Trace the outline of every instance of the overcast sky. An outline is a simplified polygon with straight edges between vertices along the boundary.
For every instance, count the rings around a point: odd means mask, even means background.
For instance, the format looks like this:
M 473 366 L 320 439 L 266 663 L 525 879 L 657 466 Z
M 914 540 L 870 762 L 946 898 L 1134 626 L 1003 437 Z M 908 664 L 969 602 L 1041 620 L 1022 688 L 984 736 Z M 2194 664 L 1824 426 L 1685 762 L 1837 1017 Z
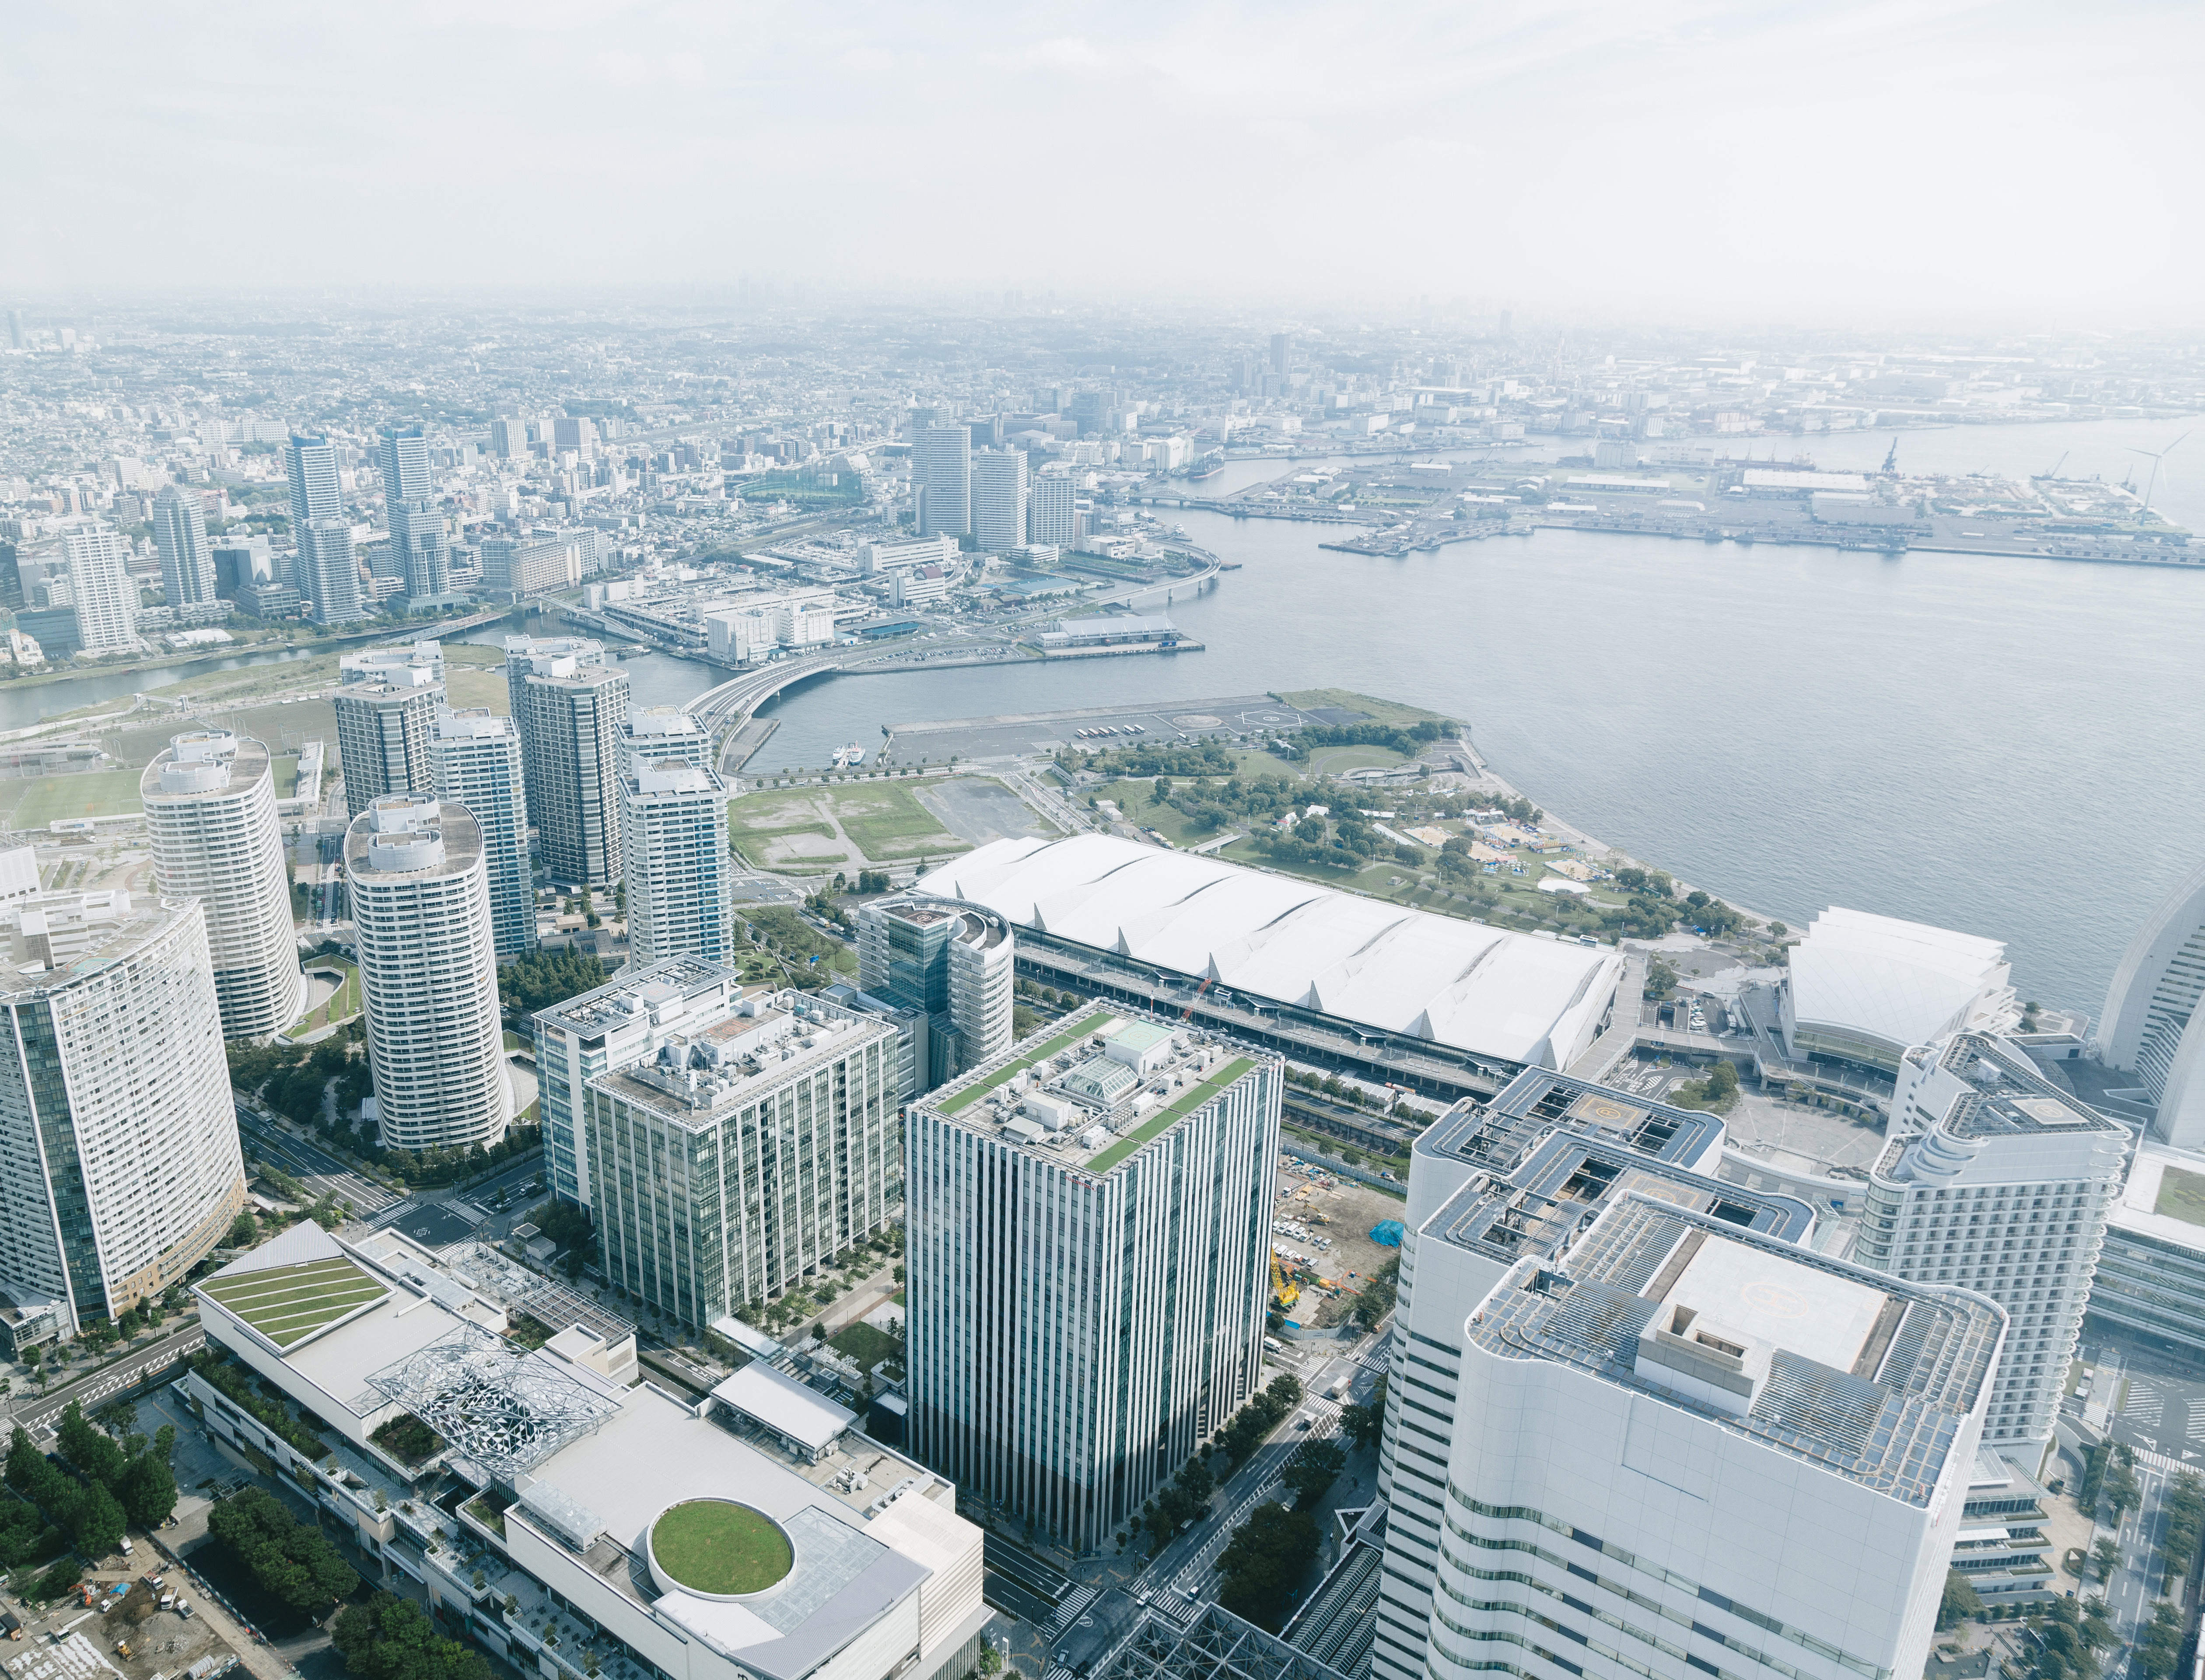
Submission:
M 1664 313 L 2118 326 L 2196 318 L 2205 9 L 2191 3 L 1648 0 L 1643 3 L 1343 3 L 872 4 L 432 3 L 11 4 L 0 26 L 0 294 L 33 298 L 205 286 L 661 287 L 758 276 L 830 281 L 877 294 L 960 288 L 1286 302 L 1418 295 Z

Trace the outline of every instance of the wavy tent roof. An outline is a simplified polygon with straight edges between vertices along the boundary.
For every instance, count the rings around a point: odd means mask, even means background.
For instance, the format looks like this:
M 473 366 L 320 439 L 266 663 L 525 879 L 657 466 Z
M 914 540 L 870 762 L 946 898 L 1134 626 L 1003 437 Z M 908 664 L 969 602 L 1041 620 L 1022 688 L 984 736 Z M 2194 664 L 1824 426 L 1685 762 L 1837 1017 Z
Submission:
M 1615 951 L 1540 939 L 1382 902 L 1221 861 L 1097 834 L 1055 840 L 999 840 L 928 875 L 924 887 L 988 906 L 1009 922 L 1265 999 L 1472 1053 L 1550 1067 L 1566 1066 L 1592 1037 L 1623 968 Z
M 1999 941 L 1834 906 L 1819 915 L 1789 955 L 1792 1009 L 1798 1022 L 1841 1028 L 1904 1047 L 1935 1042 L 1963 1030 L 2002 1031 L 2018 1019 L 2004 945 Z

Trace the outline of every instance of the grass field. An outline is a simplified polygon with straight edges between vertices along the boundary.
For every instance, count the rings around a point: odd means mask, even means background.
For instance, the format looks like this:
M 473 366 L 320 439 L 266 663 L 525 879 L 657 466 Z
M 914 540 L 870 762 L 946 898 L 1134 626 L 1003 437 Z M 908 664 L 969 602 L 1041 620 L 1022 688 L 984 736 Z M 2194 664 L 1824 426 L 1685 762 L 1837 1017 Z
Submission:
M 1250 1059 L 1238 1056 L 1192 1087 L 1190 1090 L 1087 1163 L 1085 1170 L 1099 1178 L 1178 1120 L 1225 1089 L 1255 1065 Z
M 279 1347 L 288 1349 L 307 1336 L 387 1293 L 383 1287 L 346 1259 L 333 1257 L 295 1266 L 277 1267 L 232 1278 L 211 1279 L 203 1285 L 205 1292 Z
M 708 1594 L 735 1595 L 758 1593 L 785 1577 L 793 1564 L 789 1541 L 776 1524 L 749 1507 L 723 1499 L 694 1499 L 673 1506 L 657 1519 L 651 1533 L 650 1549 L 657 1564 L 681 1583 Z
M 1407 762 L 1406 756 L 1388 748 L 1374 745 L 1347 745 L 1312 749 L 1306 762 L 1309 774 L 1313 776 L 1336 775 L 1349 769 L 1375 766 L 1389 767 Z
M 2205 1176 L 2170 1167 L 2164 1170 L 2153 1212 L 2196 1226 L 2205 1226 Z
M 729 803 L 730 839 L 755 865 L 770 868 L 811 869 L 848 862 L 852 857 L 836 836 L 835 825 L 865 861 L 875 863 L 945 855 L 969 849 L 965 842 L 947 833 L 905 786 L 882 781 L 835 787 L 772 790 L 750 793 Z
M 300 761 L 294 756 L 284 755 L 273 757 L 270 763 L 274 796 L 280 800 L 295 797 Z
M 829 1345 L 838 1351 L 855 1360 L 863 1370 L 869 1372 L 883 1359 L 892 1362 L 892 1371 L 901 1368 L 901 1348 L 895 1339 L 874 1326 L 860 1321 L 846 1327 L 829 1339 Z
M 484 707 L 498 715 L 510 715 L 510 696 L 506 677 L 481 669 L 455 667 L 448 663 L 445 685 L 449 704 L 455 709 Z
M 1305 709 L 1338 708 L 1361 713 L 1371 721 L 1408 725 L 1423 720 L 1444 720 L 1443 715 L 1340 689 L 1325 688 L 1304 691 L 1280 692 L 1276 698 L 1287 703 Z
M 0 781 L 0 814 L 4 814 L 9 827 L 17 829 L 44 828 L 56 820 L 122 815 L 140 810 L 139 769 L 120 769 L 86 774 Z

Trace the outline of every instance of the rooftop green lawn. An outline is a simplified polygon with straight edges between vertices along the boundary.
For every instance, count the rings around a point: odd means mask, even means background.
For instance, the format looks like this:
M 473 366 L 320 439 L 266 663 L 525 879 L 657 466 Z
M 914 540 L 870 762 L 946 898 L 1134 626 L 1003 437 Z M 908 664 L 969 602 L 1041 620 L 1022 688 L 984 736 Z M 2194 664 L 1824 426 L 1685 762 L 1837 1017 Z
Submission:
M 2153 1212 L 2179 1220 L 2194 1226 L 2205 1226 L 2205 1176 L 2171 1167 L 2164 1169 Z
M 205 1293 L 283 1351 L 360 1308 L 385 1297 L 385 1288 L 342 1256 L 330 1258 L 211 1280 L 201 1285 Z
M 893 1361 L 900 1367 L 902 1349 L 892 1336 L 871 1324 L 860 1321 L 849 1324 L 829 1339 L 829 1345 L 858 1362 L 860 1368 L 869 1372 L 882 1361 Z
M 1222 1091 L 1255 1066 L 1251 1059 L 1237 1056 L 1086 1164 L 1085 1170 L 1100 1178 L 1148 1142 L 1160 1135 L 1171 1125 Z
M 793 1564 L 792 1548 L 780 1529 L 761 1513 L 729 1500 L 693 1499 L 674 1506 L 658 1517 L 651 1532 L 651 1554 L 672 1579 L 699 1592 L 723 1596 L 761 1592 L 786 1576 Z
M 938 1106 L 941 1113 L 953 1116 L 1011 1080 L 1019 1073 L 1043 1061 L 1082 1038 L 1105 1029 L 1119 1018 L 1106 1012 L 1082 1016 L 1077 1023 L 985 1077 L 942 1101 Z

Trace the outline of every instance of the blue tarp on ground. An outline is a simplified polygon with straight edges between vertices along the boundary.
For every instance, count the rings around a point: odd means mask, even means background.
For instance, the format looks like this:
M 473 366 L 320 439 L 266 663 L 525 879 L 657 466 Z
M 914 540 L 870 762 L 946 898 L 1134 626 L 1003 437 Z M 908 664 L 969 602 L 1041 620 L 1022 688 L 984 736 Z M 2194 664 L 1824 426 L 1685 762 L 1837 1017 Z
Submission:
M 1370 1240 L 1382 1246 L 1399 1247 L 1405 1238 L 1405 1228 L 1401 1221 L 1395 1220 L 1387 1220 L 1374 1226 L 1369 1233 Z

